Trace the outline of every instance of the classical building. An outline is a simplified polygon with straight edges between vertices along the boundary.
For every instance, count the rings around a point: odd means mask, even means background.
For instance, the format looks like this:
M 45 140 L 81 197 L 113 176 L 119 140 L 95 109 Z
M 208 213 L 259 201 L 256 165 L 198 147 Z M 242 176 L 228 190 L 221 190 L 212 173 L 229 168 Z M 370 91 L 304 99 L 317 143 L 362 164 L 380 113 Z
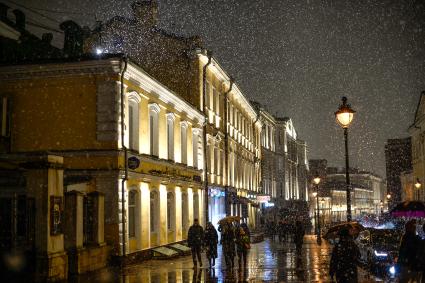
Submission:
M 2 142 L 6 150 L 2 154 L 2 184 L 8 180 L 12 170 L 17 182 L 15 188 L 10 185 L 7 191 L 2 190 L 1 199 L 7 208 L 8 194 L 19 193 L 27 202 L 22 204 L 35 208 L 34 224 L 37 228 L 34 240 L 36 252 L 41 252 L 48 258 L 50 266 L 60 262 L 64 265 L 60 268 L 47 269 L 48 277 L 66 277 L 68 261 L 71 273 L 80 273 L 101 267 L 98 263 L 105 265 L 109 249 L 113 256 L 129 255 L 129 259 L 139 256 L 151 256 L 153 248 L 184 240 L 194 217 L 204 221 L 204 196 L 202 192 L 203 147 L 202 138 L 204 118 L 201 112 L 154 79 L 138 66 L 126 58 L 113 56 L 75 62 L 56 60 L 47 64 L 17 65 L 4 66 L 0 68 L 0 87 L 2 91 L 2 115 L 4 128 Z M 42 192 L 43 188 L 49 188 L 48 193 Z
M 414 182 L 418 181 L 425 185 L 425 137 L 425 90 L 420 95 L 415 114 L 413 124 L 409 127 L 409 131 L 411 139 L 411 155 L 407 155 L 409 153 L 401 152 L 406 154 L 404 158 L 407 166 L 407 162 L 410 161 L 412 167 Z M 414 199 L 418 199 L 424 201 L 425 197 L 424 186 L 422 186 L 418 191 L 414 193 Z M 411 168 L 409 167 L 403 171 Z
M 308 174 L 309 168 L 307 158 L 307 146 L 305 142 L 300 140 L 291 119 L 287 117 L 282 118 L 276 117 L 276 147 L 278 150 L 279 159 L 278 160 L 278 168 L 281 168 L 279 175 L 284 177 L 278 180 L 278 206 L 295 213 L 300 212 L 307 214 L 308 212 L 308 207 L 307 202 L 309 198 L 308 193 Z M 283 170 L 284 174 L 280 175 Z M 283 157 L 283 162 L 280 158 Z
M 226 215 L 238 215 L 252 227 L 254 227 L 258 208 L 255 197 L 258 192 L 260 177 L 260 144 L 259 144 L 261 125 L 254 110 L 238 87 L 210 53 L 205 50 L 199 37 L 186 37 L 173 34 L 157 27 L 157 1 L 137 1 L 132 5 L 133 13 L 132 18 L 115 17 L 96 28 L 84 42 L 84 51 L 90 53 L 125 53 L 157 79 L 203 113 L 207 117 L 203 127 L 204 133 L 203 140 L 205 144 L 204 183 L 205 217 L 216 225 L 218 220 Z
M 387 188 L 388 192 L 391 196 L 389 202 L 389 206 L 396 204 L 402 200 L 402 186 L 400 177 L 402 173 L 407 171 L 412 170 L 412 140 L 409 136 L 408 138 L 398 139 L 391 139 L 387 140 L 385 147 L 386 169 L 387 183 Z M 416 155 L 415 163 L 416 171 L 420 171 L 419 166 L 420 166 L 419 155 Z M 417 146 L 419 146 L 418 149 L 420 149 L 420 142 Z M 420 140 L 416 140 L 417 143 Z M 422 175 L 416 175 L 419 177 Z
M 345 168 L 328 167 L 325 159 L 319 160 L 310 160 L 311 193 L 317 189 L 313 184 L 312 180 L 317 174 L 321 179 L 318 192 L 319 202 L 320 218 L 323 224 L 329 224 L 346 220 L 346 191 Z M 382 178 L 370 172 L 359 170 L 355 168 L 350 168 L 351 197 L 352 203 L 352 210 L 353 220 L 364 214 L 369 214 L 380 215 L 386 203 L 386 188 Z M 310 200 L 311 214 L 317 209 L 317 200 L 311 196 Z

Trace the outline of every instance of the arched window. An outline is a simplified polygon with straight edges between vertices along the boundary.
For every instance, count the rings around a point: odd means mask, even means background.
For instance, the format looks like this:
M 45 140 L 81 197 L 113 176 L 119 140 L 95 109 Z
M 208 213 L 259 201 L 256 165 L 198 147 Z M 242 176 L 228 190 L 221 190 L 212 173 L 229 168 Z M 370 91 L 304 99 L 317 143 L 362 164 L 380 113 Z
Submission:
M 181 163 L 186 164 L 187 164 L 187 124 L 186 122 L 182 122 L 181 125 Z
M 149 134 L 150 150 L 150 154 L 156 156 L 158 156 L 159 148 L 159 142 L 158 121 L 158 117 L 160 110 L 159 106 L 156 104 L 150 104 L 149 107 Z
M 174 194 L 170 192 L 168 193 L 167 194 L 167 226 L 168 230 L 174 230 L 175 228 L 175 201 Z
M 168 159 L 170 160 L 174 160 L 174 115 L 171 113 L 167 115 L 167 141 Z
M 152 233 L 154 233 L 158 231 L 159 205 L 159 199 L 158 194 L 156 191 L 152 191 L 150 194 L 150 229 Z
M 129 143 L 130 149 L 137 150 L 138 150 L 139 142 L 138 132 L 139 125 L 138 120 L 138 105 L 135 101 L 131 100 L 129 102 Z
M 182 226 L 183 230 L 187 230 L 189 226 L 188 225 L 188 197 L 187 193 L 182 193 Z
M 193 215 L 194 219 L 199 219 L 199 197 L 198 193 L 194 193 L 193 196 Z
M 129 237 L 136 237 L 137 217 L 137 191 L 132 189 L 129 193 L 128 198 L 128 229 Z

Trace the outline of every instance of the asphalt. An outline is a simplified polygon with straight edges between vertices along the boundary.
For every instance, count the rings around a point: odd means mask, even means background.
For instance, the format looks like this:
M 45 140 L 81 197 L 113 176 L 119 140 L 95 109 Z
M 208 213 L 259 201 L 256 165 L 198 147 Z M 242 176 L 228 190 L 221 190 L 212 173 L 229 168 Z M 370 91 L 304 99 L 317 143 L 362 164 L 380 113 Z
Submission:
M 235 262 L 236 270 L 226 270 L 220 246 L 218 250 L 219 254 L 215 267 L 211 270 L 205 267 L 207 260 L 203 254 L 203 267 L 194 270 L 191 256 L 180 257 L 172 260 L 152 260 L 128 267 L 123 270 L 108 269 L 89 275 L 85 275 L 78 278 L 78 282 L 120 282 L 131 283 L 135 282 L 146 283 L 170 283 L 221 282 L 332 282 L 328 274 L 331 249 L 330 245 L 325 242 L 318 246 L 314 235 L 307 235 L 305 239 L 300 257 L 296 255 L 295 247 L 290 241 L 282 243 L 268 239 L 260 243 L 252 245 L 248 257 L 247 268 L 238 269 L 237 258 Z M 384 282 L 359 269 L 359 282 L 363 283 L 374 282 Z

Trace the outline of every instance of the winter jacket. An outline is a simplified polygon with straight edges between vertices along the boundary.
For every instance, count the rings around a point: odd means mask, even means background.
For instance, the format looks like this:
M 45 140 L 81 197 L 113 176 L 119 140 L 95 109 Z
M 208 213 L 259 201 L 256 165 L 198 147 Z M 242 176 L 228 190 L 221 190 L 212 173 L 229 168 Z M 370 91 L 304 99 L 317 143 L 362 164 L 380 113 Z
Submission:
M 414 270 L 420 270 L 418 259 L 418 253 L 420 249 L 418 249 L 421 245 L 421 241 L 419 237 L 413 233 L 405 233 L 402 238 L 400 244 L 397 263 L 402 266 L 404 266 Z
M 204 237 L 204 232 L 202 226 L 198 225 L 193 225 L 189 228 L 188 235 L 188 240 L 187 240 L 189 248 L 190 247 L 201 247 Z
M 330 265 L 330 275 L 332 278 L 335 274 L 337 282 L 351 283 L 352 282 L 358 282 L 357 275 L 357 266 L 361 265 L 360 260 L 360 251 L 359 249 L 351 237 L 350 237 L 340 239 L 340 243 L 336 244 L 332 251 Z
M 213 226 L 211 227 L 207 227 L 205 231 L 204 240 L 204 244 L 206 248 L 207 246 L 207 257 L 210 258 L 217 258 L 217 253 L 218 235 L 216 230 Z

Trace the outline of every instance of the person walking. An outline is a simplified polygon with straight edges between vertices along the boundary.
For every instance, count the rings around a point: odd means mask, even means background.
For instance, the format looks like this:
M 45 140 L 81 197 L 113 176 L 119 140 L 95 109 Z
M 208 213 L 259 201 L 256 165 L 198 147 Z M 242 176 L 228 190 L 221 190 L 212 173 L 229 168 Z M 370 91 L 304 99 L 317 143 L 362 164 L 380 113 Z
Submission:
M 296 247 L 296 251 L 299 256 L 301 253 L 303 243 L 305 232 L 305 228 L 303 224 L 299 221 L 296 221 L 294 235 L 294 240 Z
M 360 258 L 360 251 L 353 239 L 350 232 L 350 228 L 343 227 L 339 232 L 339 243 L 335 245 L 332 251 L 330 263 L 330 276 L 332 280 L 336 277 L 336 283 L 357 283 L 358 279 L 357 266 L 361 265 Z
M 204 245 L 206 248 L 206 255 L 209 263 L 209 267 L 210 269 L 215 266 L 215 260 L 217 257 L 218 234 L 215 228 L 212 224 L 211 222 L 208 222 L 206 226 L 204 238 Z
M 241 226 L 237 231 L 236 236 L 236 244 L 238 257 L 239 269 L 240 271 L 242 267 L 242 262 L 245 269 L 247 265 L 247 257 L 248 251 L 250 248 L 250 240 L 249 236 Z
M 421 241 L 420 247 L 417 254 L 419 258 L 419 264 L 421 273 L 421 283 L 425 283 L 425 244 L 425 236 Z M 425 235 L 425 224 L 423 224 L 422 228 L 423 232 L 423 235 Z
M 409 220 L 405 225 L 405 232 L 401 240 L 399 248 L 397 264 L 399 268 L 400 272 L 399 283 L 415 282 L 419 282 L 420 271 L 419 260 L 420 257 L 423 257 L 423 254 L 418 255 L 418 250 L 421 242 L 419 236 L 416 235 L 416 220 Z
M 202 268 L 201 250 L 204 237 L 204 232 L 202 227 L 199 223 L 198 219 L 194 219 L 194 224 L 189 228 L 188 235 L 188 245 L 191 249 L 194 267 L 196 270 L 197 266 L 197 261 L 199 261 L 200 265 Z
M 232 271 L 234 267 L 235 247 L 235 236 L 234 229 L 232 223 L 228 222 L 221 223 L 218 229 L 220 233 L 221 231 L 221 241 L 223 252 L 225 259 L 226 268 L 231 271 Z

